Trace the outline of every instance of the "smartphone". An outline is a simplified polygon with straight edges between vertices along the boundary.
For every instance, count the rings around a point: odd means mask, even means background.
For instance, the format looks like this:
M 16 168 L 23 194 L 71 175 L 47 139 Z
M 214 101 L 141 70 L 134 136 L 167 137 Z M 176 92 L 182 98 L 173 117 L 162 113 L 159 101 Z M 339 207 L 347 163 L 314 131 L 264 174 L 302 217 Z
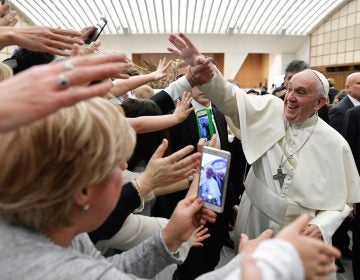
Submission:
M 228 177 L 230 166 L 231 156 L 230 152 L 205 146 L 203 148 L 201 163 L 200 166 L 200 176 L 198 188 L 198 196 L 202 199 L 204 203 L 204 207 L 212 210 L 218 213 L 222 213 L 224 209 L 225 200 L 227 187 Z
M 107 19 L 105 17 L 101 17 L 97 23 L 94 27 L 96 28 L 89 36 L 85 41 L 85 44 L 90 44 L 92 42 L 96 41 L 104 29 L 107 24 Z
M 197 111 L 196 112 L 196 117 L 198 128 L 199 137 L 201 138 L 205 138 L 207 140 L 211 140 L 211 138 L 215 132 L 214 125 L 212 121 L 211 109 L 202 109 Z

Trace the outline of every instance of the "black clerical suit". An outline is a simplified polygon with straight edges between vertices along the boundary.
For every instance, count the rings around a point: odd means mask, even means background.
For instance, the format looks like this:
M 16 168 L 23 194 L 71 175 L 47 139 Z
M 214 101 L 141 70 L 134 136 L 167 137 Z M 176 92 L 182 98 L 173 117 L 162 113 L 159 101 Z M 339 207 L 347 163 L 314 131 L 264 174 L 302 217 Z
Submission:
M 356 106 L 356 107 L 348 110 L 344 121 L 343 130 L 343 136 L 348 142 L 351 148 L 359 174 L 360 172 L 360 106 Z M 356 209 L 357 213 L 353 222 L 353 258 L 352 262 L 354 277 L 355 280 L 360 280 L 360 203 L 356 203 Z
M 347 111 L 355 106 L 348 96 L 346 96 L 338 103 L 334 106 L 333 106 L 329 112 L 329 124 L 340 133 L 342 132 L 343 120 L 344 122 L 345 115 Z
M 180 265 L 173 278 L 178 279 L 191 280 L 204 273 L 214 270 L 220 259 L 220 251 L 228 235 L 228 225 L 232 216 L 232 206 L 237 205 L 239 201 L 238 197 L 241 190 L 234 191 L 235 188 L 242 188 L 242 181 L 241 174 L 243 174 L 245 169 L 245 158 L 241 150 L 241 154 L 233 154 L 231 165 L 225 205 L 225 209 L 223 214 L 218 214 L 216 224 L 206 224 L 209 229 L 211 236 L 203 242 L 204 247 L 192 247 L 184 264 Z M 199 137 L 195 113 L 191 112 L 187 119 L 182 123 L 175 126 L 169 129 L 170 133 L 169 142 L 173 150 L 176 151 L 188 145 L 193 145 L 196 149 Z M 165 217 L 169 217 L 174 209 L 179 200 L 185 197 L 187 190 L 156 198 L 157 200 L 153 214 Z M 238 146 L 233 149 L 241 149 L 240 141 L 237 139 L 231 144 L 228 141 L 227 124 L 223 114 L 217 110 L 215 106 L 211 106 L 216 125 L 217 133 L 220 139 L 221 148 L 225 150 L 231 150 L 231 145 Z M 164 113 L 168 113 L 170 109 L 174 109 L 174 104 L 170 97 L 166 92 L 163 91 L 156 94 L 152 99 L 160 106 Z
M 337 104 L 329 111 L 329 125 L 336 129 L 340 133 L 342 133 L 343 124 L 346 113 L 348 110 L 354 107 L 353 103 L 347 95 Z M 343 255 L 347 256 L 349 255 L 349 251 L 348 247 L 350 243 L 350 239 L 347 233 L 351 225 L 351 220 L 347 217 L 335 232 L 332 239 L 333 245 L 338 248 L 339 248 Z

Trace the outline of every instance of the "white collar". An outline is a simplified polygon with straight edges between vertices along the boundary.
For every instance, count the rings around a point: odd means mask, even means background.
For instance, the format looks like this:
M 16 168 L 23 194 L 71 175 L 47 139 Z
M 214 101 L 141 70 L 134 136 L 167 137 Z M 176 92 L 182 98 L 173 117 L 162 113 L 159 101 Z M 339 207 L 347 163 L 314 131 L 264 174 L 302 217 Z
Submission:
M 349 99 L 350 99 L 354 106 L 359 106 L 360 105 L 360 101 L 359 101 L 353 97 L 348 94 Z

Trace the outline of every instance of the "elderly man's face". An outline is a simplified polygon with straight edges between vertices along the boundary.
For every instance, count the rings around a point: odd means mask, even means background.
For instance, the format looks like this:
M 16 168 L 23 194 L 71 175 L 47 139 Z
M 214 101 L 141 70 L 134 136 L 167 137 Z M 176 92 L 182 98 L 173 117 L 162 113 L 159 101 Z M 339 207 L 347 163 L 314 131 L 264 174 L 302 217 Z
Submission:
M 284 114 L 287 120 L 291 123 L 300 123 L 304 121 L 312 115 L 316 111 L 320 109 L 326 102 L 326 96 L 319 97 L 318 88 L 317 86 L 319 82 L 318 78 L 312 72 L 308 71 L 303 71 L 294 75 L 289 82 L 288 87 L 288 91 L 286 94 L 284 102 Z

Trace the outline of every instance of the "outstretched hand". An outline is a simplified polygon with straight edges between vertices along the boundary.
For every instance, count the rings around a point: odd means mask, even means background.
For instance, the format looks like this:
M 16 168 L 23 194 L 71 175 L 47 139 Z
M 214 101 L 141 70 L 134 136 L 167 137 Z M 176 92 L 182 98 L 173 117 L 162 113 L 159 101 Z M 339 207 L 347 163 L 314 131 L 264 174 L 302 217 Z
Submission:
M 169 250 L 173 252 L 177 250 L 183 242 L 187 241 L 194 232 L 199 226 L 199 225 L 203 225 L 207 222 L 215 223 L 216 218 L 216 214 L 212 211 L 208 209 L 202 207 L 203 203 L 200 198 L 193 196 L 192 197 L 188 197 L 180 201 L 175 209 L 163 231 L 163 237 L 166 244 Z
M 169 35 L 168 39 L 169 41 L 176 48 L 170 48 L 172 47 L 167 48 L 167 50 L 173 53 L 178 55 L 188 64 L 192 66 L 194 66 L 198 64 L 204 62 L 205 58 L 199 51 L 196 47 L 186 35 L 182 33 L 178 33 L 180 34 L 177 36 L 173 34 Z
M 190 93 L 185 91 L 180 101 L 178 98 L 176 101 L 176 107 L 174 113 L 173 112 L 174 115 L 177 119 L 178 123 L 180 123 L 184 121 L 194 109 L 194 107 L 190 107 L 191 101 L 192 101 L 192 97 Z
M 193 151 L 194 147 L 190 145 L 185 147 L 178 151 L 166 157 L 163 157 L 168 147 L 168 142 L 165 138 L 154 153 L 147 165 L 144 172 L 137 178 L 141 186 L 141 192 L 145 195 L 157 187 L 169 185 L 183 179 L 188 178 L 190 175 L 195 173 L 196 168 L 199 164 L 201 155 L 198 153 L 188 154 Z
M 172 34 L 169 36 L 169 40 L 175 48 L 167 48 L 167 50 L 173 53 L 178 55 L 185 61 L 190 65 L 189 71 L 187 72 L 186 76 L 188 80 L 192 87 L 203 84 L 210 80 L 214 74 L 215 69 L 211 65 L 212 58 L 208 57 L 207 58 L 202 55 L 188 37 L 182 33 L 180 33 L 179 36 Z
M 54 112 L 63 107 L 70 106 L 79 101 L 106 94 L 113 85 L 109 81 L 87 87 L 81 86 L 91 81 L 106 79 L 124 70 L 127 66 L 125 54 L 113 53 L 114 54 L 81 56 L 64 61 L 46 65 L 36 66 L 0 83 L 0 132 L 6 132 L 44 117 Z
M 0 5 L 0 26 L 15 26 L 18 20 L 17 19 L 17 15 L 16 11 L 13 11 L 8 3 L 4 3 L 6 4 Z
M 46 52 L 58 55 L 65 56 L 71 55 L 66 51 L 71 49 L 73 44 L 78 44 L 82 45 L 84 43 L 81 37 L 81 33 L 77 31 L 53 28 L 39 26 L 27 27 L 26 28 L 10 27 L 0 27 L 0 33 L 9 34 L 9 40 L 5 40 L 5 39 L 0 42 L 0 47 L 4 47 L 10 45 L 16 45 L 35 51 Z
M 154 82 L 155 81 L 160 80 L 166 76 L 166 71 L 172 62 L 171 60 L 166 63 L 166 59 L 165 57 L 162 59 L 160 59 L 158 66 L 156 70 L 157 71 L 152 72 Z

